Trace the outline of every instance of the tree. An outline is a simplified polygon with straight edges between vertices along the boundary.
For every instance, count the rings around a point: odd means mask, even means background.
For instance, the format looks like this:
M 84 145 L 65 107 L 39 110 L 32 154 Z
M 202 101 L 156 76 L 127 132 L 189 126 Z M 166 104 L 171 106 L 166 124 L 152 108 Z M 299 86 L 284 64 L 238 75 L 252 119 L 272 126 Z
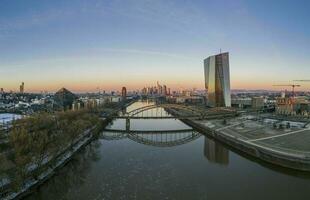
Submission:
M 31 139 L 28 134 L 28 131 L 23 127 L 13 127 L 13 129 L 10 135 L 9 140 L 10 138 L 10 143 L 14 149 L 14 153 L 12 157 L 12 161 L 13 161 L 16 167 L 16 170 L 14 174 L 13 173 L 14 178 L 12 179 L 15 187 L 20 187 L 23 183 L 28 174 L 27 167 L 31 162 L 31 143 Z
M 9 138 L 10 142 L 10 147 L 12 148 L 11 159 L 15 165 L 16 169 L 12 176 L 12 179 L 15 185 L 19 187 L 23 184 L 26 179 L 32 176 L 36 179 L 45 168 L 47 164 L 53 164 L 57 157 L 59 155 L 69 147 L 73 148 L 74 144 L 78 141 L 80 135 L 93 126 L 99 124 L 99 120 L 98 115 L 89 110 L 86 110 L 49 113 L 37 113 L 29 117 L 14 122 Z

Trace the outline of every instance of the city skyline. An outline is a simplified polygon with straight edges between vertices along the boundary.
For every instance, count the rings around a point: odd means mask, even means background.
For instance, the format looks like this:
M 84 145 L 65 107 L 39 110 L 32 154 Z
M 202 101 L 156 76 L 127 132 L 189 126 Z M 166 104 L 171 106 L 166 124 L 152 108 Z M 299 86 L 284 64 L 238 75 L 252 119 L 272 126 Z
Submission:
M 310 178 L 310 25 L 310 0 L 79 0 L 0 0 L 0 198 L 13 200 L 22 199 L 59 199 L 76 200 L 101 199 L 152 200 L 162 199 L 219 200 L 223 199 L 258 200 L 290 199 L 303 200 L 309 198 Z
M 296 79 L 306 79 L 310 71 L 310 62 L 308 58 L 310 41 L 307 36 L 310 31 L 307 20 L 309 16 L 307 12 L 310 5 L 307 1 L 296 3 L 289 1 L 282 1 L 280 9 L 277 2 L 264 2 L 225 1 L 220 3 L 208 1 L 196 1 L 195 4 L 188 1 L 130 1 L 95 1 L 91 4 L 84 1 L 63 1 L 55 3 L 55 1 L 33 2 L 2 1 L 0 8 L 0 70 L 1 76 L 0 87 L 8 91 L 18 91 L 21 82 L 25 82 L 25 92 L 38 92 L 44 90 L 56 92 L 60 87 L 65 87 L 77 92 L 96 91 L 100 88 L 104 90 L 118 90 L 125 85 L 128 90 L 135 90 L 158 81 L 164 82 L 173 89 L 204 88 L 203 58 L 219 53 L 220 49 L 230 52 L 231 89 L 249 89 L 290 90 L 290 88 L 273 88 L 273 84 L 287 84 Z M 299 90 L 309 90 L 310 83 L 303 83 Z

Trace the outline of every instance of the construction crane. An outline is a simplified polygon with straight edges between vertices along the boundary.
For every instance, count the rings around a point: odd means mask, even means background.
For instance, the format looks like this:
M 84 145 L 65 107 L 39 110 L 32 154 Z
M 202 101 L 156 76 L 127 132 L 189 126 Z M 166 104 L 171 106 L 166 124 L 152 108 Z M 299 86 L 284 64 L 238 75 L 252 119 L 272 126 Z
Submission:
M 292 80 L 295 82 L 310 82 L 310 80 Z
M 284 85 L 272 85 L 275 86 L 289 87 L 292 87 L 292 92 L 294 98 L 295 96 L 295 87 L 301 87 L 301 85 L 291 84 L 288 84 Z
M 310 80 L 292 80 L 295 82 L 310 82 Z

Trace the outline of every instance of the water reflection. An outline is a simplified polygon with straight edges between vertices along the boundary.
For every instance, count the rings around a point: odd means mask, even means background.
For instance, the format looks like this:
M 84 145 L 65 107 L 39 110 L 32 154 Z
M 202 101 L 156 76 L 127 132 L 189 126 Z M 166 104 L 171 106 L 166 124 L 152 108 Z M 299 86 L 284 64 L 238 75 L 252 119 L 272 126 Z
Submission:
M 83 148 L 83 153 L 77 155 L 68 163 L 64 167 L 58 171 L 56 176 L 50 179 L 43 185 L 45 187 L 39 187 L 32 195 L 25 198 L 27 200 L 55 200 L 68 199 L 67 195 L 70 195 L 72 188 L 78 187 L 84 185 L 88 175 L 89 171 L 91 171 L 91 163 L 99 161 L 100 157 L 98 150 L 100 146 L 100 141 L 96 141 L 87 146 L 84 150 Z
M 93 142 L 80 152 L 64 167 L 58 171 L 56 175 L 38 189 L 26 200 L 56 200 L 60 199 L 76 200 L 127 199 L 239 199 L 250 199 L 254 200 L 267 199 L 309 199 L 310 178 L 309 173 L 303 173 L 277 167 L 252 158 L 230 149 L 214 140 L 205 137 L 194 131 L 174 132 L 172 130 L 188 129 L 189 127 L 178 120 L 168 119 L 170 120 L 131 120 L 131 130 L 139 130 L 135 133 L 113 132 L 104 131 L 98 140 Z M 107 128 L 125 130 L 126 120 L 116 120 Z M 139 102 L 130 106 L 129 111 L 148 103 Z M 147 130 L 161 131 L 161 133 L 151 132 Z
M 212 163 L 216 163 L 221 165 L 226 166 L 229 164 L 229 150 L 219 143 L 206 137 L 205 136 L 204 145 L 204 156 Z
M 101 134 L 101 139 L 108 140 L 114 140 L 129 139 L 138 143 L 151 146 L 162 147 L 172 147 L 188 143 L 199 138 L 201 134 L 195 131 L 185 132 L 177 132 L 161 131 L 161 133 L 149 132 L 144 132 L 146 133 L 141 132 L 137 133 L 131 132 L 132 133 L 116 132 L 112 132 L 106 131 Z
M 34 193 L 26 200 L 53 200 L 57 199 L 79 200 L 88 199 L 92 200 L 99 199 L 227 199 L 230 195 L 234 198 L 241 199 L 242 195 L 248 192 L 237 189 L 247 187 L 255 195 L 251 199 L 269 199 L 263 196 L 259 196 L 261 190 L 266 187 L 261 188 L 260 186 L 266 184 L 270 187 L 279 184 L 278 189 L 285 189 L 287 184 L 283 184 L 288 180 L 295 184 L 294 190 L 304 198 L 306 194 L 304 188 L 310 186 L 307 182 L 292 176 L 287 176 L 259 166 L 248 160 L 244 159 L 229 151 L 219 143 L 210 139 L 203 137 L 185 144 L 168 148 L 156 148 L 139 144 L 131 140 L 123 134 L 108 134 L 104 132 L 99 140 L 94 142 L 74 157 L 74 159 L 58 172 L 56 176 L 51 179 Z M 228 166 L 231 155 L 231 162 L 241 167 L 222 167 L 218 168 L 217 166 Z M 274 193 L 273 200 L 280 196 L 283 199 L 290 199 L 278 193 Z M 241 186 L 235 188 L 231 180 L 244 180 L 237 183 Z M 221 192 L 223 183 L 230 186 L 225 188 L 225 193 Z M 272 184 L 265 183 L 266 179 L 270 180 Z M 210 163 L 218 163 L 215 165 L 210 165 Z M 256 173 L 248 173 L 254 171 Z

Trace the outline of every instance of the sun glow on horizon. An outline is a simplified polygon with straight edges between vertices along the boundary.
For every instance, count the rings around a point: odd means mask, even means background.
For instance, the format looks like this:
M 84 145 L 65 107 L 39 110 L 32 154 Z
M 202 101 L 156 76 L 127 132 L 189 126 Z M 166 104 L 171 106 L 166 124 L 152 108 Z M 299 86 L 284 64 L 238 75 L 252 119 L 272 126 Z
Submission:
M 278 10 L 278 3 L 272 2 L 268 8 L 254 2 L 236 1 L 227 3 L 200 1 L 194 3 L 190 1 L 181 3 L 173 0 L 168 3 L 162 0 L 154 1 L 111 1 L 98 4 L 70 3 L 60 2 L 56 5 L 52 2 L 46 2 L 21 4 L 24 9 L 16 9 L 18 3 L 12 0 L 0 7 L 0 87 L 8 91 L 18 91 L 21 82 L 25 82 L 26 91 L 32 92 L 49 91 L 54 92 L 63 87 L 79 92 L 89 92 L 101 90 L 120 90 L 124 85 L 130 90 L 137 90 L 147 86 L 152 86 L 158 81 L 165 84 L 173 90 L 184 88 L 189 89 L 193 88 L 204 89 L 204 79 L 203 60 L 209 56 L 219 53 L 220 49 L 230 52 L 231 89 L 253 89 L 282 90 L 286 88 L 273 88 L 273 84 L 290 84 L 293 79 L 308 79 L 310 72 L 309 46 L 310 42 L 308 35 L 310 31 L 307 18 L 308 14 L 308 9 L 300 4 L 292 3 L 288 6 Z M 296 90 L 310 90 L 310 84 L 301 83 L 302 87 Z

